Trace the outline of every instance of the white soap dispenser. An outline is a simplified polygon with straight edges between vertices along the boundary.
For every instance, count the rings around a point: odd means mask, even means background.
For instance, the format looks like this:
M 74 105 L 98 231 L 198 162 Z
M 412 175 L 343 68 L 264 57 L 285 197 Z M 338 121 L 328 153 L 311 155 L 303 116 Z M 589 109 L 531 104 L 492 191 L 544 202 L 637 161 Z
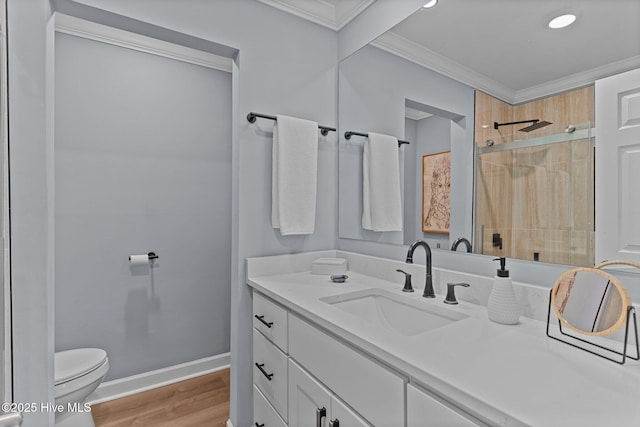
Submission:
M 493 288 L 489 297 L 487 308 L 489 320 L 499 323 L 511 325 L 519 322 L 520 311 L 511 280 L 509 276 L 509 271 L 505 269 L 506 257 L 495 258 L 494 261 L 500 261 L 500 269 L 497 270 L 497 274 L 494 278 Z

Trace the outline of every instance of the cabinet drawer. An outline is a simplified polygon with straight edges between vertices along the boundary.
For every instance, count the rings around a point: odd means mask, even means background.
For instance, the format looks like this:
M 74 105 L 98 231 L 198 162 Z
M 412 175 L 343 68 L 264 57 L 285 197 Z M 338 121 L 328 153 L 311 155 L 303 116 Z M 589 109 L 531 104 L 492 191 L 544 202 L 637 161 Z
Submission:
M 253 326 L 282 350 L 286 353 L 288 352 L 288 345 L 287 324 L 288 316 L 286 310 L 255 291 L 253 297 Z
M 254 356 L 253 377 L 253 382 L 285 421 L 287 420 L 287 389 L 288 385 L 287 364 L 287 356 L 276 347 L 259 332 L 253 329 L 253 352 Z
M 388 370 L 380 364 L 342 343 L 292 314 L 289 318 L 289 345 L 290 355 L 307 370 L 370 422 L 377 426 L 405 426 L 405 408 L 404 399 L 406 379 Z
M 409 384 L 407 387 L 407 427 L 483 427 L 487 425 L 476 420 L 467 414 L 449 404 L 444 402 Z
M 256 386 L 254 384 L 253 388 L 254 410 L 254 426 L 273 427 L 286 427 L 286 423 L 280 418 L 276 412 Z

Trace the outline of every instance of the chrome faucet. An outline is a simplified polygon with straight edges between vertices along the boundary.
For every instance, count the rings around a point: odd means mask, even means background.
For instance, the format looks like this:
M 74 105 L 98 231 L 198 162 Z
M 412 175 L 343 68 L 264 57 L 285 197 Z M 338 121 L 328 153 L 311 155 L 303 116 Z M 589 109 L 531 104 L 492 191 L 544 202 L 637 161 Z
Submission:
M 418 240 L 411 245 L 408 250 L 406 258 L 406 263 L 413 264 L 413 254 L 417 247 L 421 246 L 425 249 L 426 257 L 426 275 L 425 286 L 423 294 L 423 297 L 428 298 L 435 298 L 432 280 L 432 259 L 431 250 L 429 246 L 426 242 L 422 240 Z
M 459 238 L 455 240 L 453 244 L 452 243 L 451 251 L 456 251 L 460 243 L 464 243 L 466 247 L 466 251 L 470 253 L 472 252 L 472 246 L 469 240 L 463 237 L 459 237 Z

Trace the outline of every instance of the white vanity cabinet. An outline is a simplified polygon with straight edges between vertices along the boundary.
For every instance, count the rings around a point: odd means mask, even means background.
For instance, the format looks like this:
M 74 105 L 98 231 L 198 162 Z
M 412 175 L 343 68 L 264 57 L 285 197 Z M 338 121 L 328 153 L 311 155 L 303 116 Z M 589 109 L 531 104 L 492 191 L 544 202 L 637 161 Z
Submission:
M 487 427 L 484 423 L 413 383 L 409 384 L 408 378 L 384 365 L 352 346 L 286 309 L 258 292 L 254 292 L 253 302 L 254 316 L 253 344 L 254 419 L 256 427 L 363 427 L 372 426 L 425 427 Z
M 447 404 L 442 401 L 410 384 L 407 384 L 407 427 L 484 427 L 487 425 L 474 419 L 451 405 Z
M 308 427 L 369 427 L 370 425 L 346 406 L 341 400 L 304 370 L 290 358 L 289 363 L 289 422 L 290 426 Z
M 405 426 L 405 409 L 404 390 L 407 379 L 389 370 L 379 363 L 288 311 L 273 301 L 257 292 L 253 293 L 254 322 L 253 341 L 254 425 L 266 427 L 288 425 L 294 427 L 310 425 L 322 427 Z

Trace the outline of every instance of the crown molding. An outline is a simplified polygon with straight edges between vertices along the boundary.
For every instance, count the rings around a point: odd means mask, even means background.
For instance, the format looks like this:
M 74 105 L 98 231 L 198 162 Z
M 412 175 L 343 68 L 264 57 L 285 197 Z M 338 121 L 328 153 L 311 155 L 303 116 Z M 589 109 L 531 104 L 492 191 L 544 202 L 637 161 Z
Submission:
M 365 10 L 371 4 L 376 0 L 339 0 L 336 5 L 336 31 L 340 30 L 352 20 Z
M 374 46 L 458 81 L 480 90 L 509 103 L 513 103 L 515 96 L 515 91 L 496 81 L 463 65 L 395 33 L 389 31 L 370 43 Z
M 56 12 L 54 16 L 55 22 L 55 31 L 62 33 L 135 50 L 193 64 L 227 72 L 232 72 L 232 59 L 180 45 L 171 43 L 134 33 L 126 31 Z
M 338 31 L 347 24 L 371 4 L 374 0 L 341 0 L 335 3 L 324 0 L 305 1 L 295 0 L 257 0 L 262 3 L 284 11 L 336 31 Z
M 329 3 L 321 0 L 317 1 L 303 1 L 305 2 L 290 0 L 257 0 L 262 3 L 284 11 L 305 19 L 331 29 L 336 30 L 336 22 L 335 7 Z
M 410 40 L 391 32 L 387 32 L 371 43 L 374 46 L 475 88 L 504 101 L 510 104 L 515 105 L 593 84 L 596 80 L 609 76 L 640 67 L 640 55 L 636 56 L 554 80 L 520 90 L 514 90 L 490 78 Z
M 522 103 L 578 88 L 587 86 L 593 84 L 596 80 L 634 69 L 640 68 L 640 54 L 639 55 L 615 62 L 574 74 L 517 91 L 515 95 L 513 104 L 517 104 Z

